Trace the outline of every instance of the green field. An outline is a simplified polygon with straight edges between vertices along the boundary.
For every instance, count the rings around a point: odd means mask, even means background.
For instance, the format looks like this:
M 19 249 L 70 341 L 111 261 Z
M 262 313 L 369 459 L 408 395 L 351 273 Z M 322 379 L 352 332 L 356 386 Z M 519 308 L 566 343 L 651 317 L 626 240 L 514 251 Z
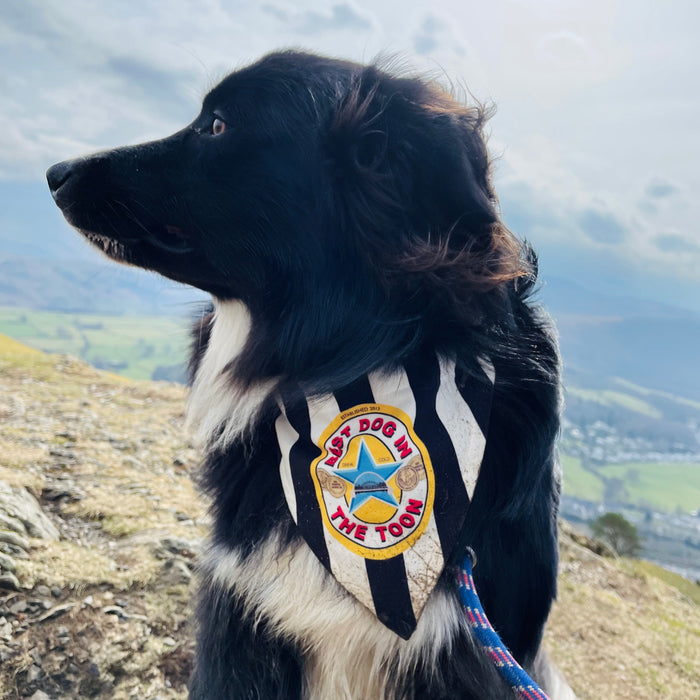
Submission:
M 581 467 L 581 459 L 563 454 L 560 456 L 563 473 L 563 490 L 564 494 L 570 496 L 596 502 L 602 501 L 604 490 L 604 485 L 600 478 Z
M 0 307 L 0 332 L 44 352 L 69 354 L 79 357 L 96 366 L 136 379 L 151 379 L 157 368 L 168 368 L 171 377 L 176 376 L 186 360 L 187 336 L 189 323 L 184 318 L 181 322 L 173 318 L 154 316 L 130 316 L 126 317 L 39 311 L 25 309 Z
M 622 479 L 627 495 L 626 500 L 642 506 L 651 506 L 655 509 L 666 511 L 673 511 L 677 509 L 687 512 L 700 510 L 700 464 L 671 463 L 667 464 L 641 463 L 605 465 L 601 470 L 605 477 Z
M 700 463 L 626 463 L 602 465 L 596 465 L 590 469 L 583 469 L 580 459 L 563 454 L 561 459 L 564 476 L 563 494 L 595 502 L 603 501 L 606 479 L 618 479 L 622 481 L 624 490 L 621 500 L 627 503 L 660 511 L 673 512 L 679 509 L 684 512 L 691 512 L 700 509 Z

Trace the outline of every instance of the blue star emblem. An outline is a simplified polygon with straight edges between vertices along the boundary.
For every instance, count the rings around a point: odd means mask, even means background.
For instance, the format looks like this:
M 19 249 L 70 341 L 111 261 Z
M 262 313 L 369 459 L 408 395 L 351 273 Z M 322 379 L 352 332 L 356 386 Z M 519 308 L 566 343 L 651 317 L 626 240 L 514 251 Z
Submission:
M 398 508 L 399 503 L 389 489 L 387 483 L 402 465 L 402 461 L 380 465 L 377 465 L 365 441 L 361 438 L 356 467 L 355 469 L 342 469 L 334 470 L 334 475 L 353 485 L 353 495 L 349 510 L 353 512 L 369 499 L 374 498 Z

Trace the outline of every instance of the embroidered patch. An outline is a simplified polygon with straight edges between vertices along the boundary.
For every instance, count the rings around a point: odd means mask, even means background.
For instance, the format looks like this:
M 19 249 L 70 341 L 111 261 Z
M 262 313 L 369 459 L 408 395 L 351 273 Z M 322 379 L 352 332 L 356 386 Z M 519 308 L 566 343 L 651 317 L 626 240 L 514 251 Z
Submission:
M 435 488 L 433 468 L 426 448 L 416 435 L 409 417 L 398 408 L 381 404 L 361 404 L 339 414 L 322 433 L 319 443 L 322 453 L 311 465 L 311 473 L 325 526 L 333 536 L 350 551 L 368 559 L 388 559 L 410 548 L 424 531 L 432 512 Z

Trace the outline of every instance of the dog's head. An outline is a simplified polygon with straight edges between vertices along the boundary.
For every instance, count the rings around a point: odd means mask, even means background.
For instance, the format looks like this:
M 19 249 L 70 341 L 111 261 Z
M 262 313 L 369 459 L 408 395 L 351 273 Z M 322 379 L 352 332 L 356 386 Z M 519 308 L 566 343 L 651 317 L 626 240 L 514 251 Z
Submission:
M 374 328 L 374 342 L 401 337 L 404 348 L 428 332 L 435 338 L 459 326 L 479 323 L 479 303 L 525 272 L 519 244 L 499 222 L 489 178 L 489 163 L 482 135 L 484 110 L 464 107 L 437 86 L 417 78 L 397 77 L 378 69 L 297 52 L 274 53 L 227 77 L 205 97 L 200 115 L 186 128 L 163 140 L 105 152 L 55 165 L 46 173 L 52 194 L 68 221 L 99 249 L 118 261 L 144 267 L 205 290 L 221 299 L 242 299 L 260 325 L 274 326 L 276 335 L 284 334 L 286 356 L 294 355 L 294 342 L 304 347 L 301 315 L 310 320 L 319 356 L 339 349 L 333 337 Z M 294 321 L 287 329 L 281 328 L 287 318 Z

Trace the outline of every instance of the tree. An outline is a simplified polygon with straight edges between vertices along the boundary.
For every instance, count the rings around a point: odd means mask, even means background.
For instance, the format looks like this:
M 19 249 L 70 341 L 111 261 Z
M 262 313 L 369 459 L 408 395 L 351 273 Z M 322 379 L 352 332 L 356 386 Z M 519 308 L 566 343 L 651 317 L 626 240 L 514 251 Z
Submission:
M 616 553 L 623 556 L 636 556 L 641 549 L 641 541 L 635 526 L 620 514 L 613 512 L 608 512 L 597 518 L 591 525 L 591 530 L 594 536 L 604 541 L 611 546 Z

